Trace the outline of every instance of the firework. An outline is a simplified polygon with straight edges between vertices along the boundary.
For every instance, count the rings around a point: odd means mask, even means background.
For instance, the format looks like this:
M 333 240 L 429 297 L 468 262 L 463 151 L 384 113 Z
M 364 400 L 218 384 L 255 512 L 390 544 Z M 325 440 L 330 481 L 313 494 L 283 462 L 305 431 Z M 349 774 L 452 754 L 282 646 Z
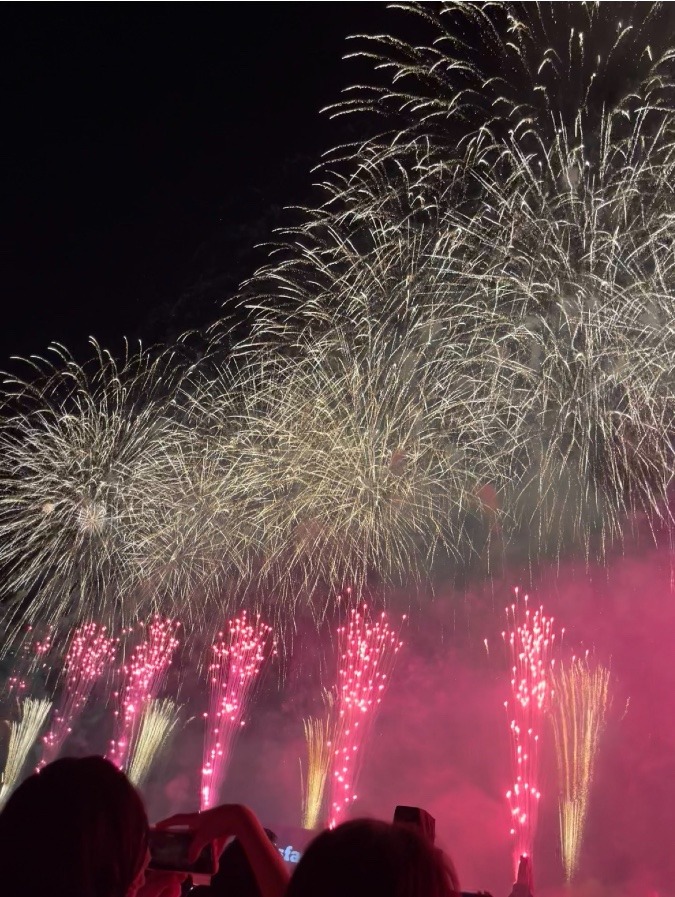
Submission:
M 31 380 L 6 380 L 4 386 L 4 411 L 0 433 L 0 534 L 2 538 L 3 594 L 10 596 L 28 592 L 32 598 L 23 618 L 57 620 L 72 609 L 87 617 L 107 615 L 117 620 L 151 604 L 152 590 L 137 591 L 149 576 L 141 550 L 144 516 L 161 484 L 162 469 L 155 461 L 177 437 L 178 429 L 170 415 L 182 369 L 168 357 L 129 352 L 121 364 L 96 345 L 94 360 L 81 367 L 60 347 L 54 347 L 56 362 L 33 361 Z M 4 617 L 11 621 L 11 603 Z
M 487 483 L 502 483 L 508 439 L 499 423 L 499 411 L 489 407 L 491 394 L 457 364 L 454 380 L 442 373 L 447 360 L 439 351 L 454 338 L 447 327 L 432 346 L 420 331 L 401 338 L 365 325 L 357 335 L 345 330 L 302 343 L 302 355 L 286 359 L 277 355 L 263 358 L 248 390 L 237 470 L 249 500 L 249 518 L 263 555 L 256 576 L 289 606 L 297 595 L 332 596 L 345 580 L 361 591 L 373 577 L 384 584 L 417 582 L 428 575 L 437 556 L 458 560 L 467 532 L 484 515 L 477 493 Z M 471 342 L 476 356 L 493 352 L 477 326 L 476 333 L 456 333 L 456 340 Z
M 601 666 L 591 668 L 587 660 L 574 659 L 569 665 L 560 667 L 554 676 L 555 697 L 551 710 L 557 758 L 560 795 L 560 833 L 563 864 L 567 881 L 571 881 L 578 867 L 599 741 L 604 727 L 609 698 L 609 670 Z
M 540 796 L 539 785 L 539 743 L 542 731 L 542 721 L 550 706 L 552 686 L 553 652 L 556 639 L 553 618 L 545 616 L 542 606 L 533 611 L 529 608 L 527 595 L 520 599 L 516 588 L 516 601 L 506 608 L 508 628 L 502 635 L 509 654 L 512 698 L 505 702 L 511 734 L 514 783 L 506 795 L 509 804 L 511 819 L 510 833 L 513 839 L 514 868 L 517 870 L 521 856 L 532 856 Z
M 175 703 L 169 699 L 146 701 L 143 711 L 142 717 L 129 754 L 130 758 L 127 767 L 128 778 L 139 788 L 147 778 L 149 772 L 159 753 L 166 745 L 177 725 L 179 720 L 179 712 Z
M 18 782 L 31 750 L 36 742 L 40 732 L 46 721 L 51 708 L 51 702 L 45 699 L 39 700 L 31 698 L 25 698 L 21 704 L 21 720 L 10 722 L 10 730 L 7 757 L 2 782 L 0 786 L 0 807 L 3 805 L 12 790 Z
M 352 609 L 347 625 L 338 629 L 339 661 L 332 762 L 330 827 L 334 827 L 343 819 L 350 805 L 357 797 L 355 791 L 366 745 L 377 711 L 385 693 L 396 656 L 402 645 L 397 634 L 391 628 L 384 613 L 373 622 L 370 617 L 368 609 L 364 604 L 362 610 Z
M 123 685 L 118 694 L 118 708 L 116 712 L 116 733 L 109 750 L 109 759 L 121 769 L 128 765 L 131 747 L 137 743 L 140 729 L 146 709 L 155 700 L 167 673 L 178 642 L 175 633 L 179 623 L 156 616 L 148 625 L 146 638 L 136 645 L 127 664 L 123 668 Z
M 414 584 L 452 565 L 464 573 L 478 558 L 487 574 L 510 546 L 524 546 L 531 559 L 572 549 L 602 558 L 644 518 L 654 534 L 673 523 L 667 500 L 675 464 L 675 307 L 671 301 L 675 261 L 675 91 L 672 13 L 666 4 L 618 5 L 446 1 L 440 4 L 395 4 L 421 26 L 414 45 L 396 35 L 371 38 L 364 52 L 378 70 L 378 86 L 352 90 L 337 112 L 362 111 L 385 122 L 383 133 L 332 154 L 322 170 L 325 199 L 285 235 L 267 265 L 246 285 L 253 335 L 232 353 L 231 329 L 221 325 L 211 347 L 220 364 L 186 368 L 173 357 L 131 353 L 120 365 L 98 348 L 93 364 L 80 367 L 61 349 L 56 367 L 37 361 L 33 380 L 7 382 L 0 438 L 0 558 L 5 596 L 29 594 L 28 616 L 55 619 L 70 610 L 125 620 L 157 610 L 203 624 L 222 595 L 274 594 L 274 615 L 289 618 L 301 598 L 320 613 L 342 584 Z M 14 624 L 23 598 L 8 605 L 4 618 Z
M 324 800 L 325 785 L 329 777 L 332 757 L 335 722 L 334 710 L 335 706 L 334 694 L 324 689 L 323 696 L 325 712 L 323 717 L 309 717 L 303 720 L 303 724 L 307 754 L 304 774 L 302 760 L 300 765 L 302 793 L 302 827 L 306 829 L 315 829 L 319 827 Z
M 392 84 L 353 91 L 338 111 L 361 110 L 384 115 L 389 130 L 325 169 L 326 202 L 289 234 L 289 240 L 252 283 L 258 291 L 256 338 L 302 354 L 319 339 L 330 372 L 342 341 L 365 346 L 374 328 L 386 359 L 399 341 L 416 338 L 439 393 L 419 391 L 423 423 L 442 440 L 445 421 L 435 417 L 440 395 L 467 380 L 477 400 L 453 406 L 455 419 L 484 437 L 476 446 L 477 478 L 494 484 L 504 502 L 505 542 L 526 540 L 531 556 L 573 548 L 602 557 L 636 520 L 646 516 L 652 526 L 672 523 L 666 500 L 675 460 L 671 435 L 675 421 L 675 315 L 670 298 L 673 275 L 675 123 L 674 60 L 666 7 L 652 3 L 631 7 L 627 20 L 609 4 L 444 3 L 432 8 L 427 4 L 396 4 L 419 18 L 430 39 L 411 45 L 397 36 L 374 38 L 365 53 Z M 455 467 L 447 489 L 466 504 L 476 484 Z M 379 545 L 392 545 L 397 532 L 384 520 Z M 455 530 L 456 544 L 472 543 L 471 527 Z M 415 519 L 425 525 L 432 520 L 423 501 Z M 405 569 L 401 556 L 392 551 L 393 565 Z M 427 355 L 440 342 L 433 361 Z
M 87 623 L 75 629 L 71 636 L 65 658 L 63 691 L 48 732 L 43 739 L 43 752 L 39 768 L 55 759 L 58 755 L 74 723 L 82 712 L 96 683 L 113 661 L 117 642 L 107 634 L 106 628 L 94 623 Z
M 245 723 L 244 717 L 263 663 L 274 649 L 274 642 L 271 628 L 257 618 L 251 622 L 244 611 L 241 616 L 230 621 L 227 635 L 220 633 L 212 649 L 212 659 L 208 668 L 209 690 L 209 709 L 205 715 L 206 723 L 200 797 L 201 809 L 207 809 L 217 801 L 222 783 L 228 767 L 235 738 L 239 730 Z

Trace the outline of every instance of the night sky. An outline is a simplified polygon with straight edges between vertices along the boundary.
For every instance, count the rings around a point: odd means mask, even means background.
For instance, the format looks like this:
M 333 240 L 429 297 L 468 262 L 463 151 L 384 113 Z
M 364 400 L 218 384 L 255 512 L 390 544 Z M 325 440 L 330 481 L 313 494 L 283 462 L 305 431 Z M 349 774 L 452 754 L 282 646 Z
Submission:
M 51 340 L 62 342 L 80 359 L 86 357 L 89 334 L 117 352 L 124 335 L 147 342 L 170 341 L 189 327 L 204 328 L 219 316 L 222 304 L 265 257 L 254 245 L 269 238 L 273 228 L 288 220 L 282 207 L 311 201 L 311 168 L 323 152 L 344 138 L 343 127 L 318 110 L 337 99 L 341 88 L 359 78 L 359 63 L 342 62 L 350 33 L 384 30 L 391 14 L 379 3 L 230 3 L 226 4 L 18 4 L 3 6 L 1 40 L 3 157 L 0 242 L 2 305 L 0 367 L 7 367 L 9 356 L 43 352 Z

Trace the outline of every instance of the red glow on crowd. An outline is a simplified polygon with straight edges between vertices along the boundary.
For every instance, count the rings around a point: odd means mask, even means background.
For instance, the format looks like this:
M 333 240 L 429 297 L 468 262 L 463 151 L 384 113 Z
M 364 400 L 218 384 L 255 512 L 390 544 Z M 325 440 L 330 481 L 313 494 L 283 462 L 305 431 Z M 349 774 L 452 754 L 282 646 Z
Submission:
M 116 696 L 118 700 L 118 708 L 115 712 L 116 722 L 116 737 L 111 743 L 108 756 L 111 761 L 121 768 L 125 766 L 129 749 L 147 704 L 157 697 L 171 663 L 174 652 L 179 643 L 176 637 L 176 631 L 180 624 L 176 621 L 155 616 L 147 628 L 147 637 L 134 648 L 129 663 L 122 668 L 123 684 Z
M 64 665 L 64 684 L 60 701 L 56 708 L 50 729 L 43 739 L 43 753 L 38 769 L 57 757 L 75 721 L 84 708 L 96 682 L 114 660 L 117 641 L 108 635 L 105 627 L 94 623 L 87 623 L 73 630 L 66 654 Z
M 339 661 L 336 710 L 337 714 L 331 782 L 331 809 L 330 828 L 343 820 L 349 806 L 356 798 L 355 790 L 364 746 L 375 716 L 389 682 L 389 678 L 395 658 L 402 645 L 397 633 L 392 630 L 383 612 L 375 622 L 371 621 L 366 605 L 361 611 L 352 608 L 347 626 L 338 628 Z
M 220 632 L 212 649 L 212 659 L 208 668 L 209 690 L 209 709 L 205 715 L 206 725 L 200 796 L 201 810 L 207 809 L 217 801 L 230 758 L 233 744 L 238 730 L 245 724 L 244 715 L 253 693 L 253 689 L 263 664 L 269 655 L 274 652 L 274 641 L 271 628 L 258 618 L 250 623 L 245 610 L 241 616 L 230 621 L 227 634 Z

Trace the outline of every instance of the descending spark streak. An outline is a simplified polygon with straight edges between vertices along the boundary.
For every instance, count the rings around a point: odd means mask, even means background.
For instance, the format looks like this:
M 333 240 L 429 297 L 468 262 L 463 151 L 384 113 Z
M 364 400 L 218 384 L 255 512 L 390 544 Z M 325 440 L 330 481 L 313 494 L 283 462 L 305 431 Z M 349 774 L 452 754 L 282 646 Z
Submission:
M 542 606 L 533 612 L 529 607 L 527 594 L 521 599 L 516 588 L 516 600 L 506 610 L 508 629 L 501 634 L 509 653 L 512 699 L 505 702 L 511 734 L 514 784 L 505 794 L 510 807 L 511 823 L 510 833 L 514 844 L 514 867 L 517 871 L 520 856 L 532 856 L 540 796 L 539 785 L 539 744 L 543 716 L 548 710 L 551 697 L 551 679 L 554 661 L 553 652 L 556 638 L 553 617 L 545 617 Z
M 31 749 L 35 743 L 51 709 L 51 701 L 44 699 L 40 700 L 25 698 L 21 705 L 21 720 L 10 722 L 10 731 L 8 751 L 2 783 L 0 787 L 0 808 L 18 781 Z
M 165 747 L 179 720 L 179 712 L 175 703 L 170 699 L 148 701 L 145 705 L 142 718 L 129 753 L 130 758 L 127 769 L 128 778 L 139 788 L 146 779 L 152 766 L 161 750 Z
M 555 693 L 551 712 L 557 757 L 560 798 L 560 832 L 563 866 L 568 883 L 572 881 L 578 866 L 599 742 L 604 727 L 609 698 L 610 673 L 608 669 L 599 665 L 592 670 L 587 659 L 581 660 L 577 658 L 568 665 L 559 667 L 553 678 Z
M 80 626 L 73 631 L 67 651 L 64 664 L 64 681 L 62 694 L 49 729 L 43 740 L 43 753 L 38 769 L 57 757 L 74 723 L 84 708 L 91 694 L 94 685 L 114 659 L 117 641 L 107 634 L 106 627 L 93 623 L 88 623 Z
M 205 716 L 206 721 L 200 795 L 201 809 L 207 809 L 217 801 L 222 783 L 228 767 L 235 738 L 239 730 L 245 723 L 244 717 L 263 663 L 275 649 L 272 629 L 258 618 L 250 622 L 245 611 L 240 616 L 230 621 L 228 634 L 219 633 L 218 639 L 212 648 L 212 660 L 208 668 L 209 690 L 209 708 Z
M 155 616 L 147 628 L 147 637 L 134 648 L 130 660 L 123 668 L 123 684 L 118 694 L 118 706 L 116 712 L 116 732 L 108 753 L 109 759 L 120 768 L 125 768 L 128 762 L 130 749 L 136 738 L 146 708 L 156 697 L 162 685 L 178 643 L 175 633 L 180 623 Z
M 307 752 L 305 772 L 300 761 L 302 796 L 302 826 L 306 829 L 314 829 L 319 827 L 324 801 L 325 786 L 329 776 L 332 757 L 335 725 L 335 700 L 332 692 L 324 689 L 323 696 L 325 712 L 323 717 L 309 717 L 303 720 L 303 725 Z
M 373 623 L 364 604 L 362 611 L 352 609 L 347 626 L 338 628 L 339 660 L 331 787 L 331 807 L 330 826 L 334 827 L 342 820 L 350 805 L 357 797 L 355 791 L 365 746 L 377 711 L 385 693 L 396 656 L 402 645 L 397 633 L 392 630 L 384 613 Z

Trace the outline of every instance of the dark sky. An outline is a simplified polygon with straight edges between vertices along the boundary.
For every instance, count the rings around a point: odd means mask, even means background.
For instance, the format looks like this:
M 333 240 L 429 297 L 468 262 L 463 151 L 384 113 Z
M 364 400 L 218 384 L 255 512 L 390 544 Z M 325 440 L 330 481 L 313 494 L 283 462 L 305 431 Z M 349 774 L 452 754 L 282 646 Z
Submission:
M 221 302 L 261 259 L 251 248 L 283 220 L 281 207 L 309 200 L 312 163 L 341 136 L 335 124 L 318 112 L 360 73 L 353 63 L 342 62 L 349 33 L 382 30 L 389 16 L 383 3 L 315 3 L 113 4 L 7 4 L 3 7 L 0 46 L 3 148 L 0 247 L 2 317 L 0 367 L 14 354 L 42 353 L 50 340 L 63 342 L 82 358 L 90 333 L 117 350 L 123 334 L 149 342 L 169 339 L 189 327 L 202 327 L 217 318 Z

